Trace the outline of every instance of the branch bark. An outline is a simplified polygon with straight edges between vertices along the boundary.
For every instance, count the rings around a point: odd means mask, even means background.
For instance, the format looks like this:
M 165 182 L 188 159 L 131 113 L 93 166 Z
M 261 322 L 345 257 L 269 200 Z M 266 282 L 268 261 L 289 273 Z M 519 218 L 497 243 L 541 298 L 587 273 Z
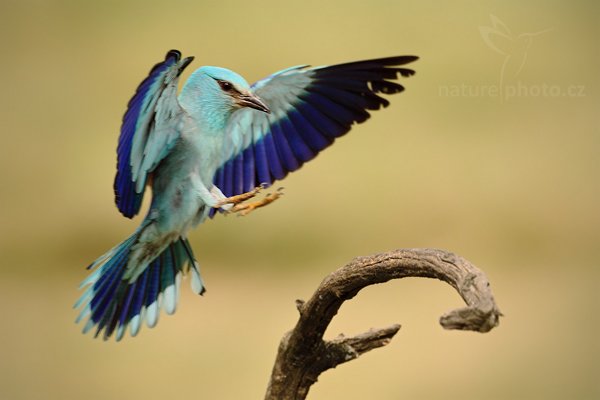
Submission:
M 311 298 L 306 303 L 298 299 L 296 303 L 300 316 L 296 326 L 282 338 L 266 394 L 265 400 L 300 400 L 305 399 L 311 386 L 321 373 L 342 363 L 352 360 L 373 349 L 387 345 L 401 327 L 397 324 L 381 329 L 375 329 L 350 338 L 341 336 L 333 340 L 325 341 L 322 336 L 343 303 L 352 298 L 364 287 L 406 277 L 419 277 L 434 278 L 444 281 L 456 289 L 468 306 L 451 311 L 440 317 L 440 324 L 446 329 L 457 329 L 487 332 L 498 325 L 501 314 L 494 301 L 488 280 L 483 272 L 463 258 L 447 251 L 435 249 L 401 249 L 385 253 L 356 258 L 348 264 L 332 273 L 324 279 Z

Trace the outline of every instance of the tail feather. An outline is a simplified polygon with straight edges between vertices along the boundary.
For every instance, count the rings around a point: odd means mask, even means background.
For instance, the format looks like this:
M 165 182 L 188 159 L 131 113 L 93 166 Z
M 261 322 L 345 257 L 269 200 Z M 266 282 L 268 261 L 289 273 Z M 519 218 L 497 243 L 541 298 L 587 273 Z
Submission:
M 124 278 L 128 268 L 137 267 L 128 265 L 131 249 L 138 239 L 139 231 L 99 258 L 88 267 L 94 271 L 81 283 L 81 288 L 89 286 L 75 304 L 75 308 L 83 307 L 76 321 L 77 323 L 89 317 L 83 329 L 84 334 L 96 327 L 95 337 L 103 333 L 105 341 L 115 333 L 117 341 L 123 337 L 128 327 L 132 336 L 137 335 L 144 320 L 150 329 L 157 324 L 161 307 L 168 314 L 173 314 L 176 310 L 179 294 L 179 288 L 182 276 L 189 271 L 192 275 L 192 290 L 201 295 L 205 290 L 199 271 L 199 268 L 187 239 L 180 238 L 173 242 L 159 255 L 146 266 L 142 266 L 143 272 L 133 281 Z
M 172 247 L 170 247 L 165 251 L 161 255 L 163 270 L 161 273 L 161 289 L 163 306 L 166 313 L 170 315 L 175 312 L 177 300 L 177 290 L 178 286 L 174 269 L 175 262 Z M 172 281 L 176 281 L 176 285 L 172 285 Z
M 192 281 L 191 283 L 193 291 L 198 294 L 203 294 L 204 290 L 204 285 L 199 272 L 199 268 L 194 256 L 191 248 L 188 241 L 186 240 L 181 242 L 182 243 L 190 260 L 192 264 L 193 268 L 191 268 L 192 276 Z

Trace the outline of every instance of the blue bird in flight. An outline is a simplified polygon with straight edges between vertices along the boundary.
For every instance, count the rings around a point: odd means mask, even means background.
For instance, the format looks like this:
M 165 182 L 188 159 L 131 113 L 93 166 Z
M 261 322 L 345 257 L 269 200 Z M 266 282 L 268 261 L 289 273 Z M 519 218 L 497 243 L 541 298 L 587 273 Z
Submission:
M 246 202 L 261 190 L 300 167 L 349 131 L 353 124 L 363 122 L 370 117 L 369 111 L 388 106 L 389 101 L 380 96 L 401 93 L 405 88 L 393 80 L 413 75 L 415 71 L 401 66 L 416 60 L 417 56 L 399 56 L 311 68 L 305 65 L 288 68 L 250 85 L 240 75 L 224 68 L 205 66 L 193 72 L 177 96 L 179 75 L 192 62 L 193 57 L 182 58 L 178 50 L 170 50 L 162 62 L 155 65 L 129 102 L 122 123 L 117 151 L 117 171 L 114 187 L 117 208 L 125 217 L 132 218 L 139 213 L 146 187 L 152 187 L 152 199 L 148 213 L 134 233 L 93 262 L 88 269 L 93 271 L 80 285 L 87 288 L 74 306 L 81 309 L 77 322 L 85 320 L 84 334 L 94 328 L 96 337 L 102 332 L 105 340 L 114 334 L 119 341 L 129 328 L 131 336 L 137 336 L 144 321 L 149 328 L 156 325 L 161 307 L 168 315 L 176 311 L 182 275 L 190 274 L 192 291 L 201 295 L 205 290 L 197 262 L 187 238 L 188 231 L 219 211 L 245 213 L 272 202 L 280 195 L 277 191 L 258 201 Z

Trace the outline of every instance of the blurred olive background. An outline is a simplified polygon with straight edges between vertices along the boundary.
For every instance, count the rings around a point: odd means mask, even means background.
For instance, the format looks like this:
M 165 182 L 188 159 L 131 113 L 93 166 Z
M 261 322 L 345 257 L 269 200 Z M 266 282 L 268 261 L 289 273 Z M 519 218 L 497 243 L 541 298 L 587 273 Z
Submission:
M 345 305 L 330 328 L 329 336 L 357 333 L 399 321 L 404 326 L 390 345 L 325 373 L 311 391 L 309 399 L 599 399 L 599 278 L 600 196 L 598 151 L 600 146 L 598 4 L 591 1 L 449 1 L 304 1 L 300 2 L 164 1 L 1 1 L 0 8 L 1 36 L 0 95 L 0 266 L 0 399 L 259 399 L 263 396 L 280 336 L 296 322 L 295 298 L 308 298 L 324 276 L 355 257 L 403 247 L 442 247 L 466 257 L 487 272 L 504 317 L 499 327 L 488 334 L 445 331 L 436 323 L 440 314 L 462 303 L 449 286 L 433 280 L 409 279 L 369 288 Z M 94 340 L 73 323 L 79 282 L 86 276 L 85 265 L 127 236 L 140 221 L 123 219 L 114 207 L 112 190 L 116 142 L 126 103 L 147 71 L 172 47 L 197 58 L 184 76 L 203 64 L 229 67 L 253 81 L 285 67 L 307 63 L 317 65 L 402 54 L 419 54 L 415 76 L 404 81 L 407 91 L 392 98 L 392 104 L 284 181 L 285 197 L 280 201 L 245 218 L 219 217 L 190 234 L 208 286 L 207 295 L 198 299 L 185 285 L 176 317 L 162 316 L 159 326 L 119 343 Z M 484 35 L 486 26 L 505 35 Z

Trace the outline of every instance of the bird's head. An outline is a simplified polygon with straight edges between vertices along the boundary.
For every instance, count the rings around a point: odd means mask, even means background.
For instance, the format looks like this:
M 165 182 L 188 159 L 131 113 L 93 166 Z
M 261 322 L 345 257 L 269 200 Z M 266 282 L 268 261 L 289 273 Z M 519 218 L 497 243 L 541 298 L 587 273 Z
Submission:
M 259 97 L 252 93 L 250 86 L 243 77 L 232 71 L 224 68 L 208 66 L 204 66 L 194 71 L 183 87 L 180 98 L 182 106 L 195 114 L 199 113 L 208 118 L 217 118 L 221 115 L 227 117 L 235 110 L 246 107 L 252 108 L 266 113 L 270 113 L 269 109 Z

